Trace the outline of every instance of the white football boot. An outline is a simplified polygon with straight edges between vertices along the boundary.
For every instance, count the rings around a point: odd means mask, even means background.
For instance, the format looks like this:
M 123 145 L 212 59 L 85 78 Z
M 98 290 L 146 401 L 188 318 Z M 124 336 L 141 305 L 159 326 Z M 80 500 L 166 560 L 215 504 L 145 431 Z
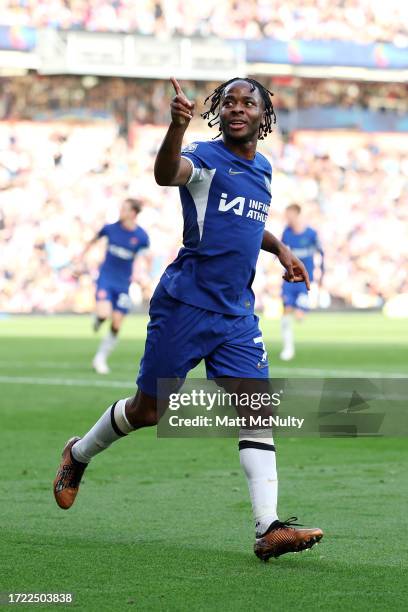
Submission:
M 101 355 L 96 355 L 93 360 L 92 364 L 93 368 L 98 374 L 105 375 L 110 373 L 110 370 L 104 357 L 100 356 Z
M 284 348 L 280 354 L 280 359 L 284 361 L 289 361 L 293 359 L 295 355 L 295 351 L 293 346 L 288 346 Z

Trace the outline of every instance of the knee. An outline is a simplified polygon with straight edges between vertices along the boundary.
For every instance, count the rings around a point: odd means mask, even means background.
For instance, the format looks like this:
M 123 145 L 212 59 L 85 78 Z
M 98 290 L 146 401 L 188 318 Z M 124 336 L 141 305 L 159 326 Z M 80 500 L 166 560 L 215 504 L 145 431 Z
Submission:
M 116 336 L 119 333 L 120 329 L 120 325 L 112 323 L 111 326 L 111 333 Z

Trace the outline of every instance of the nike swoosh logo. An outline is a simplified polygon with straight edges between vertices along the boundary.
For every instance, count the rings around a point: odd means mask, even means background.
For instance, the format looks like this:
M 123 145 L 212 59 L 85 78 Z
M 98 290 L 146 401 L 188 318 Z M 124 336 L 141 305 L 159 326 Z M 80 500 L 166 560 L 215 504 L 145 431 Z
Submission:
M 229 174 L 231 175 L 235 175 L 240 174 L 245 172 L 243 171 L 234 171 L 231 167 L 229 170 Z

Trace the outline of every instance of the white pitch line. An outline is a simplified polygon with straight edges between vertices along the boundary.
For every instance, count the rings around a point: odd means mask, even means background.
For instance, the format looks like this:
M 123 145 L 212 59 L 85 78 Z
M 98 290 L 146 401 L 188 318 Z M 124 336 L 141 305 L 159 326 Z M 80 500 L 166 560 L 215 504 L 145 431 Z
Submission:
M 119 388 L 129 388 L 134 387 L 129 380 L 124 381 L 100 379 L 78 379 L 74 378 L 70 379 L 66 378 L 39 378 L 19 376 L 0 376 L 0 383 L 11 384 L 45 385 L 49 386 L 96 387 Z
M 408 378 L 408 372 L 387 372 L 381 371 L 359 370 L 354 369 L 350 370 L 345 369 L 311 368 L 304 368 L 276 366 L 272 363 L 270 366 L 270 377 L 273 378 L 278 374 L 282 374 L 288 377 L 293 375 L 321 377 L 336 377 L 359 378 Z M 3 366 L 10 368 L 24 368 L 28 367 L 32 369 L 34 367 L 52 369 L 66 369 L 86 371 L 92 369 L 89 364 L 70 362 L 39 361 L 35 363 L 22 361 L 0 361 L 0 367 Z M 131 371 L 137 374 L 137 366 L 121 366 L 117 369 L 123 372 Z
M 76 379 L 54 378 L 38 378 L 18 376 L 0 376 L 0 383 L 11 384 L 41 385 L 46 386 L 90 387 L 116 388 L 129 389 L 137 386 L 131 384 L 130 381 L 126 381 L 99 379 Z M 390 402 L 391 400 L 398 401 L 402 401 L 406 399 L 405 395 L 394 394 L 385 396 L 377 395 L 365 398 L 368 401 L 377 400 Z M 320 390 L 307 391 L 303 389 L 300 395 L 310 397 L 321 397 L 322 393 Z M 349 397 L 349 392 L 338 392 L 328 393 L 333 397 Z M 291 397 L 293 401 L 293 391 Z
M 270 377 L 273 378 L 282 373 L 285 377 L 294 376 L 301 376 L 328 377 L 367 378 L 408 378 L 408 372 L 391 372 L 349 369 L 308 368 L 296 367 L 287 367 L 276 365 L 272 362 L 270 365 Z M 50 369 L 65 369 L 79 371 L 89 371 L 91 368 L 91 364 L 66 361 L 62 362 L 48 361 L 38 361 L 33 364 L 32 361 L 14 361 L 0 360 L 0 367 L 16 368 L 31 368 L 36 367 Z M 132 372 L 137 373 L 137 364 L 133 365 L 128 365 L 117 367 L 118 371 L 125 372 Z
M 309 375 L 324 378 L 336 377 L 353 378 L 401 378 L 403 379 L 408 378 L 408 372 L 388 372 L 364 370 L 330 369 L 308 368 L 288 368 L 276 366 L 270 364 L 270 378 L 275 378 L 277 373 L 283 373 L 287 378 L 291 375 Z
M 36 367 L 40 368 L 59 369 L 74 369 L 72 370 L 85 369 L 87 366 L 92 367 L 88 364 L 77 362 L 70 362 L 62 361 L 64 362 L 46 361 L 35 361 L 35 364 L 31 361 L 16 361 L 0 360 L 0 367 L 9 366 L 17 368 Z
M 32 370 L 34 368 L 39 369 L 62 370 L 80 371 L 86 373 L 92 370 L 91 362 L 71 362 L 63 361 L 65 362 L 45 361 L 35 361 L 35 364 L 31 361 L 14 361 L 0 360 L 0 368 L 15 369 L 24 369 L 28 368 Z M 122 372 L 132 372 L 137 373 L 137 364 L 132 366 L 121 366 L 118 369 Z
M 18 376 L 8 375 L 2 375 L 0 378 L 0 383 L 54 386 L 85 387 L 126 388 L 130 388 L 134 386 L 129 380 L 116 380 L 97 378 L 88 379 L 78 378 L 35 377 Z M 385 378 L 389 379 L 396 378 L 408 378 L 406 374 L 398 373 L 364 372 L 334 370 L 300 369 L 286 369 L 282 368 L 278 370 L 281 374 L 284 372 L 288 375 L 301 372 L 308 375 L 319 373 L 319 377 L 332 377 L 336 378 L 340 377 L 357 378 Z M 272 380 L 277 374 L 277 368 L 272 373 Z

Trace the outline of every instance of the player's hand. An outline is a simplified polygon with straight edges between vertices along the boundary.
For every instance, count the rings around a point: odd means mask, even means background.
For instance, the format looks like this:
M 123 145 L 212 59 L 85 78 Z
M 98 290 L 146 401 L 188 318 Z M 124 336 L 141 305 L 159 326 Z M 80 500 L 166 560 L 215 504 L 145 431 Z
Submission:
M 72 269 L 71 272 L 72 278 L 76 280 L 78 280 L 79 279 L 81 275 L 81 271 L 77 269 Z
M 81 261 L 80 257 L 76 256 L 71 261 L 69 265 L 69 267 L 71 271 L 72 276 L 76 279 L 78 279 L 84 272 L 84 268 L 82 263 L 81 265 Z
M 278 257 L 282 265 L 286 270 L 285 274 L 283 275 L 283 279 L 289 282 L 305 282 L 307 290 L 310 290 L 310 281 L 308 273 L 302 261 L 295 256 L 289 249 L 285 247 L 279 254 Z
M 194 103 L 189 101 L 180 86 L 177 80 L 172 76 L 171 79 L 176 95 L 171 102 L 171 116 L 173 124 L 179 126 L 187 126 L 192 118 L 194 111 Z
M 79 266 L 73 266 L 75 267 L 71 267 L 71 273 L 73 278 L 78 279 L 84 273 L 84 269 Z

